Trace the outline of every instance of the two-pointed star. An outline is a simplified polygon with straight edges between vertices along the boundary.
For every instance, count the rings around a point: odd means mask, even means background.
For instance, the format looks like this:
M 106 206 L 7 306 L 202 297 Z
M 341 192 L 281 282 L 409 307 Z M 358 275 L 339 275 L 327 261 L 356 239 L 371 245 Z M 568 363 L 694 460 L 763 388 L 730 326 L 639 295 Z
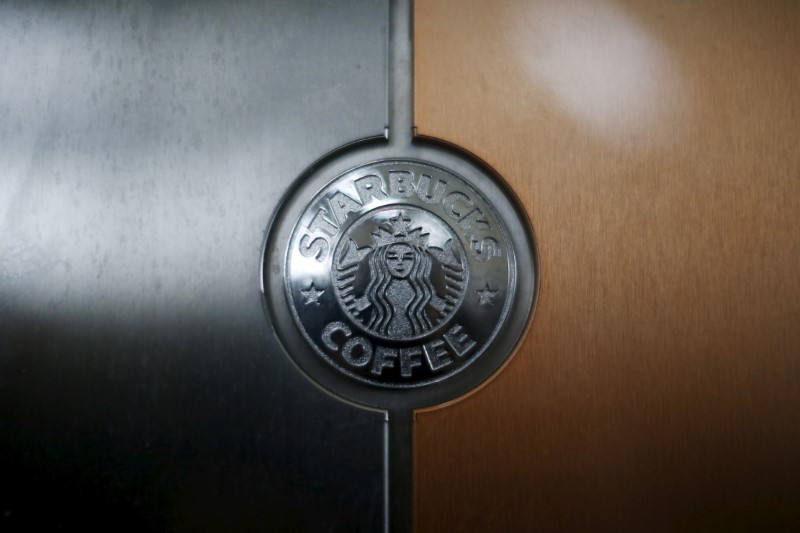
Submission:
M 478 294 L 479 302 L 478 300 L 478 305 L 494 305 L 494 299 L 500 291 L 498 290 L 494 290 L 490 288 L 488 282 L 483 289 L 474 291 Z
M 319 305 L 319 299 L 321 295 L 326 291 L 322 290 L 317 290 L 313 283 L 306 289 L 300 291 L 302 295 L 305 299 L 304 305 L 314 304 Z

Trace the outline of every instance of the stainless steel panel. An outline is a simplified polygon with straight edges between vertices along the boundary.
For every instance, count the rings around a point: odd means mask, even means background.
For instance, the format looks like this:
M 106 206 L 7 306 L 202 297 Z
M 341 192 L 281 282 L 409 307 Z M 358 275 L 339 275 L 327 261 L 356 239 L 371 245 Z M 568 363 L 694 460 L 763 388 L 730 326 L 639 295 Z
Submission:
M 355 140 L 382 135 L 386 124 L 386 1 L 303 1 L 259 2 L 0 3 L 0 287 L 0 523 L 9 526 L 95 526 L 158 529 L 379 530 L 384 524 L 384 414 L 343 404 L 314 387 L 294 369 L 279 348 L 263 312 L 259 293 L 260 249 L 272 211 L 295 177 L 322 154 Z

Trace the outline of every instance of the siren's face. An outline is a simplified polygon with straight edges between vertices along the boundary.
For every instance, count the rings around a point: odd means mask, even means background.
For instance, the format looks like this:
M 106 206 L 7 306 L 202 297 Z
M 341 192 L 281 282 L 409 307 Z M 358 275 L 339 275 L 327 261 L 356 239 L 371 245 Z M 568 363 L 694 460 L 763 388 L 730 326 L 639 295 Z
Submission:
M 389 272 L 394 278 L 401 279 L 407 278 L 413 266 L 415 253 L 410 245 L 399 243 L 390 246 L 385 255 L 386 262 Z

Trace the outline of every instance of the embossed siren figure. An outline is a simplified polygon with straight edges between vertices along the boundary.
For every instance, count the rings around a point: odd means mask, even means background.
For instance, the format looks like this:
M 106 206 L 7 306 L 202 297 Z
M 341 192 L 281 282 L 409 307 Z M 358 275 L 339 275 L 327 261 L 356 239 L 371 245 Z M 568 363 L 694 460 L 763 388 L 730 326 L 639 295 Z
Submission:
M 401 242 L 376 247 L 369 260 L 370 272 L 370 281 L 367 287 L 366 295 L 372 305 L 372 312 L 366 327 L 392 338 L 402 338 L 427 332 L 434 326 L 430 316 L 440 313 L 444 308 L 445 302 L 436 292 L 430 279 L 432 260 L 423 245 Z
M 450 242 L 446 243 L 447 251 L 428 245 L 429 235 L 420 227 L 409 229 L 412 221 L 400 212 L 385 223 L 380 225 L 372 235 L 374 246 L 368 254 L 369 279 L 361 297 L 351 299 L 347 305 L 349 311 L 369 330 L 391 339 L 402 340 L 422 335 L 432 330 L 450 315 L 458 301 L 458 294 L 463 293 L 464 275 L 459 259 L 450 246 Z M 443 270 L 445 285 L 442 296 L 437 290 L 431 276 L 435 265 Z

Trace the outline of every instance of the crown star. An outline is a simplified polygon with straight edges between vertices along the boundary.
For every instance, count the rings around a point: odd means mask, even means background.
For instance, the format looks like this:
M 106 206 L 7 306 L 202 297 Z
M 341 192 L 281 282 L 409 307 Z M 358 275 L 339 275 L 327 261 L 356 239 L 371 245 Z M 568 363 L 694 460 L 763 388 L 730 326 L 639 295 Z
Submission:
M 429 238 L 429 233 L 423 233 L 422 226 L 410 230 L 411 219 L 405 217 L 401 211 L 396 216 L 391 218 L 386 222 L 377 227 L 377 231 L 372 234 L 375 245 L 380 246 L 401 243 L 422 246 L 427 246 Z

